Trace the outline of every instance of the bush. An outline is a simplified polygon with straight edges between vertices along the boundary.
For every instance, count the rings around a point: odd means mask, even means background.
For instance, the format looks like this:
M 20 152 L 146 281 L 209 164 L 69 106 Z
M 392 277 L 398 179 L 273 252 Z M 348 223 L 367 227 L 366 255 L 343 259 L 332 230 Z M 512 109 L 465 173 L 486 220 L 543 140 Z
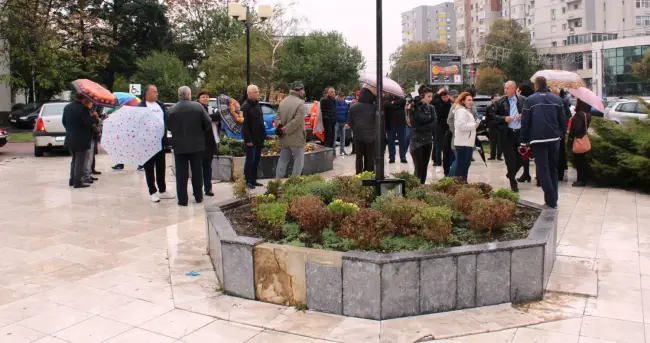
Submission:
M 468 187 L 477 189 L 478 190 L 482 193 L 484 197 L 488 198 L 493 189 L 493 187 L 489 184 L 482 182 L 473 182 L 468 184 Z
M 408 192 L 420 186 L 420 182 L 419 178 L 409 172 L 405 171 L 401 172 L 391 174 L 397 179 L 401 179 L 405 181 L 405 192 L 409 193 Z
M 426 203 L 419 200 L 408 199 L 390 194 L 385 194 L 375 199 L 371 207 L 376 210 L 391 221 L 395 228 L 395 232 L 405 236 L 408 236 L 414 234 L 411 220 L 415 215 L 426 207 Z
M 379 248 L 384 237 L 393 233 L 395 228 L 391 221 L 376 210 L 368 208 L 361 208 L 357 214 L 344 219 L 338 232 L 340 236 L 347 238 L 355 242 L 355 247 L 361 249 Z
M 294 241 L 299 240 L 301 232 L 300 227 L 297 223 L 286 223 L 283 227 L 282 231 L 283 233 L 284 238 L 283 243 L 286 243 Z
M 320 181 L 313 181 L 306 184 L 305 187 L 309 193 L 319 197 L 326 205 L 332 202 L 335 192 L 332 182 Z
M 466 215 L 468 215 L 472 210 L 472 205 L 475 200 L 482 199 L 484 198 L 481 192 L 475 188 L 463 187 L 458 191 L 454 197 L 454 205 L 453 209 Z
M 276 202 L 276 199 L 274 195 L 270 194 L 258 194 L 253 198 L 252 203 L 252 212 L 256 212 L 259 207 L 259 205 L 264 204 L 272 203 Z
M 339 199 L 337 199 L 328 205 L 327 208 L 331 215 L 332 222 L 333 222 L 335 227 L 339 227 L 344 219 L 349 216 L 355 215 L 360 210 L 357 204 L 345 202 Z
M 442 207 L 427 207 L 422 210 L 411 219 L 411 223 L 416 230 L 416 234 L 434 243 L 443 243 L 447 241 L 452 229 L 452 212 L 450 209 Z
M 275 198 L 279 198 L 281 194 L 280 190 L 282 185 L 282 181 L 280 180 L 270 180 L 267 184 L 266 188 L 267 192 L 267 194 L 270 194 L 275 196 Z
M 466 216 L 472 228 L 486 230 L 491 234 L 492 230 L 503 227 L 504 224 L 514 216 L 516 208 L 516 204 L 510 200 L 501 198 L 494 198 L 490 199 L 480 199 L 473 202 L 471 212 Z
M 519 202 L 520 198 L 520 194 L 513 191 L 509 189 L 503 188 L 501 188 L 494 191 L 490 192 L 490 198 L 497 198 L 506 199 L 511 201 L 515 203 Z
M 419 200 L 423 201 L 429 205 L 434 206 L 441 206 L 446 207 L 453 208 L 454 200 L 450 195 L 437 191 L 429 185 L 422 185 L 408 193 L 406 198 L 412 199 Z
M 348 251 L 354 249 L 355 245 L 354 241 L 350 239 L 341 237 L 332 229 L 325 229 L 322 233 L 322 241 L 321 248 L 331 250 L 344 251 Z
M 284 226 L 286 222 L 286 217 L 288 206 L 282 203 L 262 203 L 257 207 L 256 213 L 257 221 L 261 228 L 268 230 L 271 236 L 277 239 L 280 237 Z
M 246 180 L 242 177 L 238 179 L 233 183 L 233 189 L 232 191 L 235 198 L 240 200 L 249 199 L 250 197 L 250 191 L 248 187 L 247 188 Z
M 374 198 L 374 188 L 372 187 L 363 186 L 362 182 L 362 178 L 358 177 L 363 174 L 360 174 L 356 176 L 339 176 L 334 178 L 331 182 L 335 193 L 334 195 L 334 199 L 340 199 L 346 202 L 356 203 L 361 207 L 366 207 L 371 203 Z
M 315 196 L 301 196 L 293 199 L 290 204 L 289 209 L 289 215 L 297 220 L 300 225 L 301 229 L 307 233 L 311 241 L 316 241 L 320 238 L 322 230 L 328 226 L 330 222 L 330 215 L 321 199 Z
M 431 186 L 436 190 L 453 196 L 463 187 L 458 180 L 454 178 L 450 177 L 444 177 L 436 182 Z

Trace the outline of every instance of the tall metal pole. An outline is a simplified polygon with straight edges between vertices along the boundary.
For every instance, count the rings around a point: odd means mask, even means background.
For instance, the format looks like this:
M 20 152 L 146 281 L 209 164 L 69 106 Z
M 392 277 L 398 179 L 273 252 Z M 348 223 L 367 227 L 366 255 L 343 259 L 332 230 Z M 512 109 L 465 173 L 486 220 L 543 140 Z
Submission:
M 250 29 L 252 24 L 251 21 L 252 17 L 251 19 L 250 11 L 248 6 L 246 6 L 246 20 L 245 24 L 246 30 L 246 84 L 247 86 L 251 84 L 250 67 Z
M 382 110 L 383 86 L 383 62 L 382 15 L 382 0 L 376 0 L 376 37 L 377 83 L 377 102 L 376 121 L 375 125 L 376 131 L 376 149 L 375 168 L 376 180 L 384 180 L 384 156 L 383 152 L 384 146 L 384 123 Z

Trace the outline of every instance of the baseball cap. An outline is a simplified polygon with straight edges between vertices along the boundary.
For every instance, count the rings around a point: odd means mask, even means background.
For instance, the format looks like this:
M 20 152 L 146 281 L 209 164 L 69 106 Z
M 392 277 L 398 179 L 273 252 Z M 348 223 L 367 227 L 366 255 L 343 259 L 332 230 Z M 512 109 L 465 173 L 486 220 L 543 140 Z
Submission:
M 448 93 L 448 95 L 453 96 L 455 97 L 459 95 L 459 92 L 456 90 L 450 90 Z
M 297 81 L 293 83 L 292 88 L 292 89 L 297 91 L 301 90 L 305 88 L 303 84 L 301 82 Z

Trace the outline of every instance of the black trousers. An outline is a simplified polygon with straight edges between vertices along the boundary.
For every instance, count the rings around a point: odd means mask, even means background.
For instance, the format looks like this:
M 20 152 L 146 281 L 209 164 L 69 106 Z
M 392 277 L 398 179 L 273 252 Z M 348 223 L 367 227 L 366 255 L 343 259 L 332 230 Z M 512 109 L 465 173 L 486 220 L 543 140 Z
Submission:
M 568 165 L 566 153 L 566 138 L 561 136 L 560 140 L 558 160 L 558 179 L 560 180 L 564 180 L 565 171 L 568 169 Z
M 555 208 L 557 207 L 558 197 L 558 169 L 559 151 L 560 141 L 551 141 L 553 142 L 537 143 L 532 145 L 532 150 L 536 165 L 536 173 L 544 193 L 545 204 L 550 207 Z
M 419 147 L 416 149 L 411 151 L 411 155 L 413 160 L 414 166 L 414 175 L 420 179 L 421 184 L 425 184 L 427 175 L 427 170 L 433 148 L 433 144 L 429 143 Z
M 85 151 L 74 151 L 70 150 L 70 155 L 71 153 L 72 158 L 70 166 L 70 177 L 69 179 L 72 185 L 82 185 L 83 181 L 85 161 L 87 152 Z
M 490 125 L 488 129 L 490 145 L 490 159 L 501 158 L 503 154 L 499 143 L 499 130 L 497 126 L 495 125 Z
M 208 157 L 204 155 L 202 159 L 203 186 L 206 193 L 212 190 L 212 166 L 213 156 Z
M 98 153 L 98 146 L 100 142 L 99 139 L 95 138 L 92 138 L 96 141 L 95 142 L 93 149 L 92 160 L 91 167 L 91 171 L 95 171 L 96 161 L 96 156 Z
M 162 193 L 166 192 L 166 184 L 165 179 L 166 165 L 165 154 L 164 150 L 161 150 L 144 164 L 145 176 L 150 195 L 158 192 Z
M 588 164 L 587 160 L 586 153 L 582 153 L 584 154 L 574 154 L 574 165 L 576 169 L 577 173 L 577 182 L 587 182 Z
M 452 141 L 452 133 L 448 130 L 444 135 L 443 143 L 442 148 L 442 162 L 444 174 L 445 176 L 449 176 L 450 168 L 455 158 L 455 156 L 451 145 Z
M 255 145 L 251 147 L 247 146 L 245 148 L 244 176 L 247 184 L 254 185 L 257 183 L 257 172 L 262 153 L 263 143 L 258 146 Z
M 503 154 L 507 168 L 507 178 L 511 180 L 515 180 L 516 175 L 523 164 L 523 160 L 517 149 L 520 145 L 520 130 L 507 128 L 505 131 L 501 129 L 499 137 Z
M 203 181 L 202 158 L 202 153 L 189 153 L 185 154 L 175 154 L 176 177 L 178 204 L 188 204 L 188 195 L 187 190 L 189 175 L 189 170 L 191 167 L 192 177 L 192 187 L 195 200 L 200 201 L 203 199 Z
M 374 172 L 375 162 L 375 148 L 376 142 L 370 142 L 368 143 L 356 140 L 358 141 L 353 141 L 356 148 L 356 174 L 360 174 L 361 172 L 366 171 Z
M 334 148 L 335 146 L 335 134 L 336 120 L 334 119 L 323 119 L 324 131 L 325 138 L 324 145 L 326 147 Z M 343 138 L 342 143 L 344 143 L 344 139 Z

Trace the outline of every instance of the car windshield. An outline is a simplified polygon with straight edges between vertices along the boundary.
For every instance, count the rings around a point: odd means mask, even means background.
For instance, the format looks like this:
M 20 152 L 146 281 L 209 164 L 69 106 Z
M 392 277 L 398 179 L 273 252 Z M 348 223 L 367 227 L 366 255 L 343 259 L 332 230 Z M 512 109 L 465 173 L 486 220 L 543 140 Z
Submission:
M 64 107 L 69 103 L 53 103 L 51 104 L 45 104 L 43 108 L 41 114 L 42 117 L 56 116 L 60 116 L 64 113 L 63 112 Z
M 261 105 L 262 110 L 263 114 L 263 115 L 274 114 L 276 113 L 274 108 L 270 105 Z
M 208 103 L 209 106 L 213 108 L 217 108 L 218 103 L 216 99 L 210 99 Z
M 43 104 L 41 103 L 35 103 L 34 102 L 27 104 L 22 110 L 22 111 L 27 112 L 33 111 L 39 108 Z
M 607 104 L 606 108 L 611 108 L 617 103 L 619 102 L 617 101 L 611 101 Z

